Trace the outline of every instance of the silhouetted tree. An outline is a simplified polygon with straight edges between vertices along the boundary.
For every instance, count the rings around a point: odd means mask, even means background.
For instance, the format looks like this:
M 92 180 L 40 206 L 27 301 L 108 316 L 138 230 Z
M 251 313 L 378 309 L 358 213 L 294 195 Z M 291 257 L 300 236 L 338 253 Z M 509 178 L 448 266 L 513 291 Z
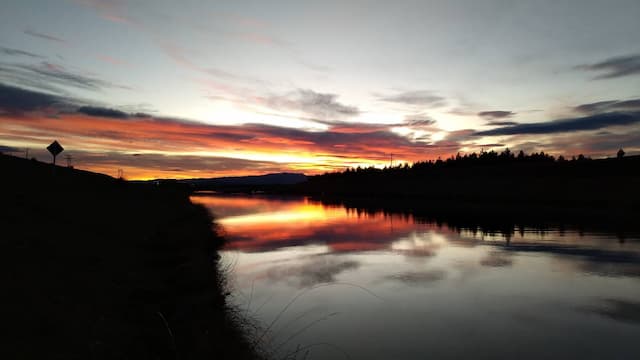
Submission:
M 623 149 L 621 147 L 617 153 L 617 158 L 620 159 L 624 157 L 625 153 Z

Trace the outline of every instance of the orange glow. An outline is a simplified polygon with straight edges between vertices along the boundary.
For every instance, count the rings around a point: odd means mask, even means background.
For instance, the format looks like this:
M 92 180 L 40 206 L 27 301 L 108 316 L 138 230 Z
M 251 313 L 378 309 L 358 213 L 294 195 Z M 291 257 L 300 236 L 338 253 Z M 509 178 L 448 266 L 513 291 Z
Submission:
M 228 242 L 225 248 L 247 251 L 296 245 L 302 241 L 324 242 L 333 251 L 361 251 L 388 248 L 391 239 L 403 236 L 414 230 L 416 226 L 410 217 L 384 215 L 383 213 L 367 214 L 346 210 L 341 207 L 325 206 L 319 203 L 307 200 L 302 203 L 298 200 L 292 201 L 255 198 L 234 197 L 214 195 L 215 196 L 193 196 L 191 201 L 207 206 L 219 217 L 215 221 L 221 225 Z M 226 212 L 233 212 L 238 209 L 254 209 L 248 214 L 225 216 Z
M 117 118 L 89 116 L 77 113 L 65 114 L 47 110 L 18 116 L 2 115 L 0 126 L 0 140 L 4 145 L 42 149 L 53 139 L 59 140 L 69 154 L 73 154 L 76 159 L 76 167 L 109 174 L 116 174 L 118 169 L 123 169 L 128 179 L 211 177 L 264 174 L 270 172 L 291 171 L 304 172 L 310 175 L 357 166 L 385 166 L 388 162 L 388 154 L 392 153 L 398 162 L 423 160 L 427 155 L 418 144 L 412 144 L 403 138 L 384 131 L 384 126 L 335 126 L 324 132 L 313 132 L 263 125 L 245 125 L 225 126 L 150 117 L 135 117 Z M 431 152 L 429 156 L 436 157 L 444 154 Z M 132 154 L 141 154 L 135 159 Z

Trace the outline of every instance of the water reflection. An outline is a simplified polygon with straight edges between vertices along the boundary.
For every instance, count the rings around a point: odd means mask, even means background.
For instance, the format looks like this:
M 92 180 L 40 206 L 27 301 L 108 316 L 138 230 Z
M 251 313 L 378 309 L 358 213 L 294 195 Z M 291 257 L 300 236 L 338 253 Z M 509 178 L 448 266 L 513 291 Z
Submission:
M 348 356 L 357 359 L 405 359 L 478 357 L 483 358 L 538 358 L 543 357 L 632 358 L 640 327 L 640 240 L 627 234 L 623 243 L 617 235 L 545 226 L 492 225 L 447 221 L 432 221 L 417 214 L 396 214 L 324 204 L 306 199 L 208 195 L 193 196 L 193 200 L 210 207 L 229 240 L 222 258 L 232 268 L 235 302 L 263 324 L 256 337 L 279 358 L 333 359 Z

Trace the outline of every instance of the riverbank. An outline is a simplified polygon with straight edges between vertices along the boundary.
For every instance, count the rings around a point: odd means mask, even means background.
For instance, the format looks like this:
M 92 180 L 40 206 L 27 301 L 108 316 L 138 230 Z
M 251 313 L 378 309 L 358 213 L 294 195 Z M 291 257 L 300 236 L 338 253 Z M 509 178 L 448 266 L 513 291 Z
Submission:
M 241 320 L 228 305 L 225 298 L 224 278 L 217 266 L 217 249 L 224 241 L 212 231 L 210 214 L 204 208 L 191 203 L 185 190 L 178 187 L 132 184 L 103 175 L 70 169 L 1 155 L 0 166 L 3 170 L 2 205 L 0 212 L 3 262 L 7 271 L 3 272 L 4 336 L 3 358 L 38 359 L 257 359 L 241 329 Z

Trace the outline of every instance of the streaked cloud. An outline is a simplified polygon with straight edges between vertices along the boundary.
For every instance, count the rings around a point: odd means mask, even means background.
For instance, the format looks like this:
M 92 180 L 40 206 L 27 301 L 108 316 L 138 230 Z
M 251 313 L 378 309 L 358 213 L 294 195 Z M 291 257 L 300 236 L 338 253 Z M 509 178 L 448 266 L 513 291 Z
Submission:
M 2 84 L 0 102 L 0 113 L 3 118 L 3 125 L 0 138 L 12 138 L 19 142 L 41 143 L 53 138 L 64 138 L 68 148 L 91 149 L 107 152 L 121 152 L 152 153 L 181 156 L 188 154 L 201 154 L 205 157 L 228 157 L 256 161 L 267 161 L 281 164 L 280 169 L 305 169 L 313 171 L 359 165 L 386 163 L 390 152 L 397 158 L 415 162 L 430 154 L 440 156 L 458 145 L 453 143 L 427 145 L 390 131 L 390 125 L 379 124 L 337 123 L 330 125 L 326 131 L 307 131 L 295 128 L 255 124 L 228 126 L 206 124 L 198 122 L 139 113 L 128 113 L 122 109 L 82 104 L 80 100 L 28 90 Z M 432 125 L 431 121 L 424 119 L 413 126 Z M 328 105 L 340 109 L 344 106 L 330 101 Z M 326 105 L 327 101 L 310 107 Z
M 428 115 L 423 113 L 416 113 L 418 114 L 413 114 L 405 116 L 405 123 L 401 124 L 409 127 L 431 127 L 436 124 L 437 121 Z
M 300 288 L 304 288 L 324 283 L 330 283 L 335 282 L 338 275 L 349 270 L 354 270 L 360 267 L 360 263 L 353 260 L 336 260 L 332 258 L 316 259 L 301 264 L 289 265 L 281 265 L 268 268 L 265 272 L 267 279 L 275 282 L 284 281 L 288 283 L 294 284 Z
M 0 47 L 0 54 L 2 54 L 10 56 L 23 56 L 33 58 L 44 58 L 43 56 L 30 52 L 18 49 L 9 48 L 5 47 Z
M 640 99 L 633 99 L 631 100 L 623 100 L 625 101 L 615 100 L 603 101 L 592 103 L 583 104 L 575 107 L 574 109 L 579 112 L 589 114 L 606 112 L 613 111 L 640 111 Z
M 107 108 L 98 107 L 90 106 L 83 106 L 75 110 L 79 113 L 88 115 L 93 116 L 110 118 L 121 119 L 126 119 L 131 116 L 127 113 L 119 110 Z
M 20 151 L 22 150 L 15 147 L 0 145 L 0 153 L 15 153 Z
M 298 89 L 283 95 L 273 95 L 265 98 L 265 105 L 276 110 L 286 110 L 295 111 L 314 117 L 321 119 L 328 119 L 349 117 L 357 115 L 361 112 L 356 106 L 347 105 L 337 101 L 339 95 L 328 93 L 322 93 L 314 91 L 310 89 Z
M 632 325 L 636 325 L 640 324 L 640 303 L 621 299 L 603 299 L 597 305 L 588 307 L 580 308 L 580 310 L 586 311 L 617 321 Z
M 481 111 L 483 112 L 478 112 L 477 115 L 483 118 L 491 120 L 509 118 L 517 114 L 511 111 Z
M 42 110 L 55 105 L 65 105 L 69 102 L 61 97 L 49 94 L 27 90 L 12 86 L 8 86 L 0 83 L 0 110 L 6 114 L 17 115 L 21 115 L 26 112 L 37 110 Z
M 40 32 L 35 31 L 31 29 L 27 29 L 23 31 L 24 34 L 37 38 L 46 40 L 59 43 L 66 44 L 66 40 L 56 36 Z
M 605 128 L 611 126 L 630 125 L 640 123 L 640 112 L 631 112 L 627 113 L 615 112 L 611 112 L 581 117 L 555 120 L 546 122 L 534 123 L 525 123 L 514 125 L 502 126 L 489 130 L 474 132 L 476 136 L 516 135 L 523 134 L 550 134 L 577 131 L 594 130 Z
M 416 105 L 433 108 L 438 107 L 444 106 L 446 103 L 446 98 L 436 95 L 432 91 L 424 90 L 420 90 L 418 91 L 408 91 L 388 96 L 380 96 L 379 99 L 383 101 L 397 103 L 412 105 Z
M 609 79 L 635 75 L 640 75 L 640 54 L 633 54 L 633 55 L 614 57 L 605 60 L 597 63 L 586 65 L 581 65 L 577 68 L 584 70 L 603 73 L 599 75 L 594 79 Z
M 426 285 L 434 283 L 443 280 L 446 276 L 446 272 L 441 270 L 427 270 L 429 271 L 413 272 L 406 272 L 390 275 L 384 278 L 387 280 L 399 281 L 408 285 L 414 286 L 419 285 Z
M 106 88 L 112 88 L 129 89 L 129 87 L 109 82 L 93 76 L 69 70 L 61 65 L 46 61 L 44 61 L 34 64 L 24 64 L 0 63 L 0 80 L 20 86 L 45 90 L 50 92 L 65 93 L 65 87 L 94 91 L 99 91 Z

